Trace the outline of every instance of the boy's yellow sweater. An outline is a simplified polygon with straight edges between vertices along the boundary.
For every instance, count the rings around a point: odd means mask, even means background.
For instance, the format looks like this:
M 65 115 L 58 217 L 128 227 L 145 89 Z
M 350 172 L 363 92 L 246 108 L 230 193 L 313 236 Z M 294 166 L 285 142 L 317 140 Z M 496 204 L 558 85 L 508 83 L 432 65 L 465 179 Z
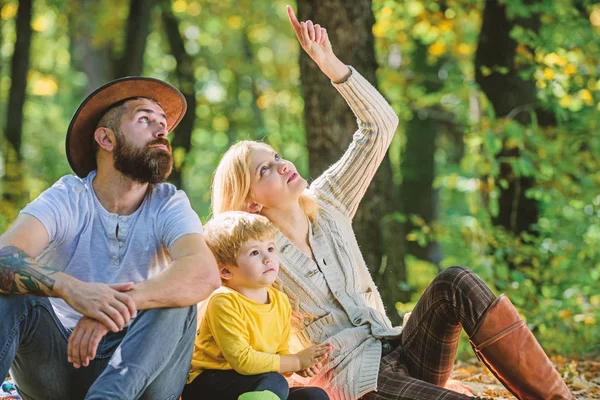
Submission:
M 291 309 L 287 295 L 268 286 L 268 304 L 262 304 L 254 301 L 233 290 L 229 290 L 216 294 L 210 299 L 196 338 L 193 356 L 187 383 L 192 382 L 202 371 L 210 369 L 223 370 L 235 370 L 242 375 L 254 375 L 267 372 L 278 372 L 280 367 L 280 355 L 290 354 L 289 347 Z

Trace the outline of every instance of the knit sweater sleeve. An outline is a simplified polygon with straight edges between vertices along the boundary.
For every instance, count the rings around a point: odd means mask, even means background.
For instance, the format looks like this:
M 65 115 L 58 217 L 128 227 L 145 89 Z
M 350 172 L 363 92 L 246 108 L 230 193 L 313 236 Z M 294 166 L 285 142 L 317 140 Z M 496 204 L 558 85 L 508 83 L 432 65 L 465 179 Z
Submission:
M 392 108 L 378 91 L 363 77 L 350 66 L 352 72 L 350 76 L 345 82 L 333 85 L 344 98 L 357 118 L 358 128 L 349 147 L 340 159 L 328 169 L 311 184 L 310 189 L 317 197 L 330 203 L 350 218 L 354 217 L 359 204 L 366 191 L 390 144 L 398 123 L 398 118 Z

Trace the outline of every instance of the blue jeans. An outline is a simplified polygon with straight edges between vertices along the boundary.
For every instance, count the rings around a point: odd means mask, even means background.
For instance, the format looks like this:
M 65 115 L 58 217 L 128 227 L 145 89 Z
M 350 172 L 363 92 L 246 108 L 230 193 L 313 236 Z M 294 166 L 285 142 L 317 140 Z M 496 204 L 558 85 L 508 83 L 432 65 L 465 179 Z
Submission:
M 70 331 L 63 326 L 55 314 L 48 298 L 14 295 L 1 295 L 0 300 L 0 315 L 2 319 L 0 330 L 0 373 L 4 378 L 9 370 L 19 393 L 25 400 L 58 399 L 139 399 L 166 400 L 177 399 L 184 387 L 191 360 L 196 329 L 196 307 L 154 309 L 140 311 L 129 327 L 117 333 L 109 332 L 99 344 L 96 357 L 88 366 L 75 369 L 67 360 L 67 348 Z
M 240 374 L 234 370 L 206 370 L 196 377 L 190 384 L 186 385 L 182 396 L 183 400 L 200 400 L 205 399 L 236 400 L 242 394 L 253 391 L 270 391 L 277 395 L 281 400 L 329 400 L 329 397 L 323 389 L 316 387 L 305 387 L 289 388 L 288 383 L 282 374 L 272 372 L 253 375 L 244 375 Z

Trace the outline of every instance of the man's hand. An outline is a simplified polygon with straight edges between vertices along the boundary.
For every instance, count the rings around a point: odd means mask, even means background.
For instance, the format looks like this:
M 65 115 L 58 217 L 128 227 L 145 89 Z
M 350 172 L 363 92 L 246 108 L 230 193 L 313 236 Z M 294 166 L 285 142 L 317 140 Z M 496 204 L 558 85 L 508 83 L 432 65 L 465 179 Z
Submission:
M 101 323 L 109 330 L 115 332 L 119 332 L 129 321 L 136 314 L 136 306 L 134 301 L 129 295 L 123 292 L 130 291 L 133 287 L 133 282 L 116 284 L 88 283 L 72 278 L 65 282 L 64 286 L 60 288 L 61 297 L 74 309 L 86 316 L 95 320 Z
M 299 22 L 291 6 L 286 7 L 290 22 L 293 28 L 297 38 L 305 52 L 312 58 L 323 72 L 334 82 L 342 82 L 350 73 L 348 67 L 335 56 L 326 29 L 317 24 L 313 24 L 311 20 Z
M 101 323 L 93 319 L 84 316 L 79 321 L 72 333 L 69 339 L 68 346 L 68 362 L 72 363 L 75 368 L 82 366 L 87 367 L 90 361 L 94 359 L 96 355 L 97 348 L 101 340 L 108 332 L 107 328 Z

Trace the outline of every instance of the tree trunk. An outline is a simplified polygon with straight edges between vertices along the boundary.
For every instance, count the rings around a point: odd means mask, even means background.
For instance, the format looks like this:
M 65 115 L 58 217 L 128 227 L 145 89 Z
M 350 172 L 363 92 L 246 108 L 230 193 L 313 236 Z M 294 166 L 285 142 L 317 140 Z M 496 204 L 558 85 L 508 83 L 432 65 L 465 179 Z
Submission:
M 407 280 L 403 260 L 402 236 L 398 224 L 386 216 L 397 210 L 397 198 L 393 183 L 390 159 L 386 156 L 362 202 L 354 221 L 354 229 L 364 257 L 382 294 L 386 306 L 395 322 L 399 319 L 395 309 L 395 301 L 407 299 L 401 296 L 399 285 Z M 307 55 L 302 53 L 300 57 L 300 66 L 305 105 L 305 117 L 309 155 L 309 168 L 311 177 L 316 177 L 341 156 L 348 146 L 357 127 L 356 119 L 341 96 L 333 88 L 327 78 Z M 377 65 L 374 52 L 374 39 L 372 33 L 374 21 L 370 0 L 360 0 L 349 4 L 342 0 L 332 0 L 325 2 L 318 0 L 304 0 L 298 2 L 298 15 L 300 20 L 311 20 L 326 27 L 335 51 L 340 59 L 353 66 L 375 86 Z
M 4 199 L 15 204 L 20 204 L 25 196 L 25 186 L 21 163 L 22 159 L 21 147 L 22 143 L 23 111 L 26 96 L 27 78 L 30 62 L 30 53 L 32 33 L 31 25 L 32 13 L 32 0 L 20 0 L 16 22 L 16 40 L 11 65 L 11 80 L 6 119 L 6 128 L 5 135 L 7 139 L 3 150 L 6 167 L 6 173 L 4 181 Z
M 191 139 L 196 116 L 196 104 L 194 66 L 195 64 L 193 58 L 185 51 L 184 40 L 179 31 L 179 22 L 173 14 L 171 10 L 170 1 L 165 1 L 162 12 L 163 21 L 171 51 L 176 60 L 177 64 L 176 71 L 179 83 L 179 88 L 184 95 L 187 101 L 187 112 L 178 126 L 172 140 L 173 153 L 175 158 L 175 167 L 169 179 L 173 184 L 179 188 L 183 188 L 182 175 L 182 171 L 185 158 L 191 149 Z
M 405 232 L 409 233 L 414 229 L 421 229 L 422 223 L 429 224 L 435 219 L 437 199 L 433 186 L 433 182 L 435 175 L 435 165 L 434 161 L 436 136 L 444 129 L 442 123 L 431 115 L 436 113 L 436 109 L 413 109 L 413 119 L 406 123 L 406 141 L 401 163 L 402 183 L 400 192 L 402 197 L 402 210 L 404 214 L 410 217 L 405 224 Z M 436 92 L 442 88 L 443 84 L 438 77 L 438 73 L 441 63 L 437 61 L 434 65 L 427 63 L 427 46 L 417 39 L 412 59 L 412 69 L 416 79 L 410 83 L 425 87 L 427 93 Z M 406 249 L 407 253 L 437 265 L 440 258 L 435 243 L 429 243 L 425 246 L 421 246 L 417 241 L 407 241 Z M 421 223 L 412 223 L 415 218 L 421 219 Z M 437 114 L 442 114 L 438 110 Z
M 21 151 L 22 132 L 23 116 L 23 109 L 26 97 L 27 75 L 29 70 L 30 58 L 30 52 L 32 32 L 31 26 L 32 10 L 32 0 L 19 1 L 19 5 L 16 23 L 16 41 L 11 66 L 11 83 L 9 94 L 7 113 L 6 136 L 10 145 L 15 152 L 19 161 L 22 159 Z
M 115 78 L 127 76 L 138 76 L 142 74 L 145 48 L 150 27 L 151 14 L 154 3 L 154 0 L 131 0 L 129 14 L 127 22 L 124 51 L 120 61 Z
M 533 79 L 524 80 L 519 75 L 520 70 L 515 62 L 517 42 L 509 36 L 513 27 L 520 25 L 537 32 L 540 24 L 539 17 L 535 15 L 525 20 L 511 20 L 507 18 L 505 5 L 496 0 L 486 1 L 475 61 L 476 73 L 476 80 L 491 103 L 497 116 L 513 119 L 526 126 L 531 123 L 531 111 L 535 112 L 538 123 L 542 126 L 556 125 L 556 121 L 552 113 L 540 109 L 540 105 L 536 98 L 536 87 Z M 529 231 L 532 225 L 537 222 L 539 213 L 537 200 L 526 197 L 526 191 L 534 186 L 535 182 L 532 177 L 519 177 L 507 162 L 501 162 L 499 179 L 505 179 L 508 183 L 508 187 L 500 191 L 498 216 L 493 219 L 493 223 L 516 235 Z M 496 157 L 501 160 L 518 157 L 520 153 L 518 149 L 503 149 Z M 503 73 L 498 71 L 498 66 L 509 72 Z M 490 74 L 483 74 L 484 69 L 492 70 Z
M 98 12 L 98 8 L 102 6 L 100 3 L 94 0 L 71 0 L 69 3 L 69 10 L 68 14 L 69 26 L 70 46 L 71 62 L 74 69 L 85 73 L 87 77 L 87 84 L 85 89 L 85 93 L 75 94 L 78 98 L 82 98 L 106 83 L 115 75 L 114 68 L 115 60 L 114 47 L 105 45 L 99 46 L 92 43 L 97 30 L 94 25 L 96 23 L 93 16 Z

